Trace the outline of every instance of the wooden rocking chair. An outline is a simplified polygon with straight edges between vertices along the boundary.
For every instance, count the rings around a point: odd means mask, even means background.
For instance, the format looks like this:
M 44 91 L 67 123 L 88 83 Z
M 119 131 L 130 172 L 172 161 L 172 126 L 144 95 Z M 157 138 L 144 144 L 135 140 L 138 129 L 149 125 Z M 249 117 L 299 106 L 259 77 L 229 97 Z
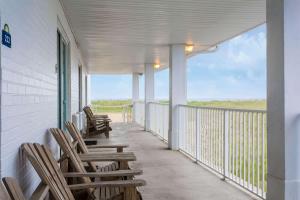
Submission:
M 86 162 L 93 172 L 100 171 L 107 171 L 124 170 L 128 170 L 129 168 L 128 162 L 137 160 L 133 152 L 118 152 L 108 153 L 94 152 L 90 153 L 78 154 L 76 147 L 74 146 L 78 144 L 75 140 L 73 144 L 72 142 L 62 130 L 57 128 L 51 128 L 49 131 L 54 137 L 62 150 L 64 154 L 61 159 L 67 158 L 70 160 L 71 164 L 77 172 L 81 170 L 81 166 Z M 100 167 L 95 164 L 95 162 L 112 162 L 111 164 Z M 137 175 L 141 174 L 143 172 L 140 170 L 134 170 L 133 172 Z
M 146 181 L 142 180 L 128 180 L 106 181 L 97 181 L 93 182 L 90 178 L 98 178 L 110 176 L 122 177 L 128 175 L 128 171 L 124 176 L 120 171 L 108 172 L 87 173 L 82 165 L 79 172 L 72 172 L 63 174 L 58 164 L 54 158 L 51 152 L 45 145 L 27 143 L 22 145 L 23 150 L 36 171 L 42 180 L 42 182 L 49 186 L 51 193 L 56 200 L 74 200 L 95 199 L 95 197 L 99 195 L 99 200 L 140 200 L 141 198 L 137 191 L 137 187 L 144 186 Z M 70 185 L 66 182 L 65 177 L 70 177 L 77 178 L 82 182 L 79 184 L 74 184 Z M 99 194 L 96 192 L 96 188 L 100 188 Z M 77 191 L 82 192 L 80 193 L 75 193 Z M 79 194 L 86 193 L 83 195 Z
M 123 149 L 128 147 L 130 145 L 126 144 L 119 144 L 113 143 L 109 140 L 93 138 L 83 138 L 80 132 L 74 123 L 72 122 L 67 121 L 65 124 L 68 131 L 74 141 L 78 141 L 78 146 L 81 153 L 92 153 L 89 151 L 97 151 L 103 149 L 116 149 L 117 152 L 123 152 Z M 87 145 L 86 142 L 92 142 L 99 143 L 101 144 L 93 145 Z
M 83 110 L 86 115 L 87 122 L 86 133 L 86 137 L 91 137 L 91 136 L 100 134 L 104 133 L 107 139 L 108 137 L 109 139 L 109 132 L 112 130 L 109 124 L 112 121 L 107 117 L 100 116 L 98 115 L 94 115 L 90 107 L 87 106 L 83 108 Z

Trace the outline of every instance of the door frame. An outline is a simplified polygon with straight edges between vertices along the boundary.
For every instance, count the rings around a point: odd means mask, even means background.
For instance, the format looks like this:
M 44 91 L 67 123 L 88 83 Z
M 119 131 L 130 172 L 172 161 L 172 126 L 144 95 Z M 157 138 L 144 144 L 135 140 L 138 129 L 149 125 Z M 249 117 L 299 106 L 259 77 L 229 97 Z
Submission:
M 2 58 L 1 54 L 2 46 L 2 42 L 1 40 L 0 47 L 0 93 L 1 91 L 0 99 L 0 119 L 2 119 L 2 111 L 1 113 L 2 107 L 2 81 L 3 83 L 2 76 Z M 2 163 L 3 163 L 1 158 L 2 152 L 2 145 L 0 145 L 0 175 L 2 178 Z M 2 41 L 2 33 L 1 29 L 2 29 L 1 13 L 1 9 L 2 5 L 1 0 L 0 1 L 0 29 L 1 27 L 0 32 L 0 37 Z M 0 123 L 0 144 L 2 144 L 2 123 Z
M 66 80 L 65 79 L 66 87 L 65 85 L 66 99 L 66 104 L 65 111 L 66 109 L 65 117 L 67 121 L 70 121 L 71 119 L 71 62 L 70 45 L 70 41 L 59 19 L 58 20 L 57 34 L 60 34 L 60 37 L 64 40 L 66 47 L 65 58 L 66 56 L 66 72 L 65 70 L 66 75 L 64 76 Z M 60 88 L 58 88 L 58 94 L 57 98 L 58 106 L 58 127 L 60 128 L 64 128 L 63 122 L 61 116 L 60 110 L 59 110 L 62 103 L 60 100 L 59 96 Z M 59 60 L 58 53 L 60 52 L 57 52 L 57 76 L 59 72 Z M 60 86 L 59 79 L 59 75 L 57 78 L 58 83 L 58 87 Z M 58 46 L 57 49 L 58 51 Z
M 78 108 L 78 112 L 81 112 L 83 108 L 83 70 L 82 63 L 81 65 L 79 61 L 78 70 L 78 101 L 79 99 Z

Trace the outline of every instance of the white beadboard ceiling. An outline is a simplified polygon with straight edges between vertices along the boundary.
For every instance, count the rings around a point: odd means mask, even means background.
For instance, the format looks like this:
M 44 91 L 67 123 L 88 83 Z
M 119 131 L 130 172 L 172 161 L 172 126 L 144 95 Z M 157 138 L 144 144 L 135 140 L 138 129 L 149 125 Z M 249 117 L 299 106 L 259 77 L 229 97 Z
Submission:
M 120 73 L 143 72 L 144 64 L 149 63 L 160 62 L 163 67 L 168 67 L 169 51 L 168 44 L 195 44 L 195 52 L 200 52 L 219 43 L 265 22 L 266 0 L 61 0 L 63 6 L 80 48 L 90 73 Z

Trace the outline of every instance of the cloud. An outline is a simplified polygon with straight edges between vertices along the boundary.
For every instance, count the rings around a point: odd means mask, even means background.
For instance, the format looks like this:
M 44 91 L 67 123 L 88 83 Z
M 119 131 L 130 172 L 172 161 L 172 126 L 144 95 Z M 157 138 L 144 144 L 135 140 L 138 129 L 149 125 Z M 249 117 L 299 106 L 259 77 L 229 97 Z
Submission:
M 266 60 L 266 35 L 265 31 L 262 31 L 256 34 L 251 34 L 247 33 L 236 37 L 229 41 L 228 42 L 227 56 L 233 63 L 238 64 L 237 66 L 245 65 L 253 67 L 257 66 L 256 63 L 262 60 Z
M 227 83 L 235 85 L 239 83 L 241 81 L 241 77 L 232 75 L 228 75 L 230 76 L 225 76 L 224 79 Z
M 209 54 L 195 56 L 188 61 L 188 66 L 191 68 L 189 73 L 188 82 L 188 94 L 189 98 L 208 98 L 212 99 L 231 98 L 264 98 L 266 95 L 266 29 L 264 25 L 243 34 L 221 44 L 216 52 Z

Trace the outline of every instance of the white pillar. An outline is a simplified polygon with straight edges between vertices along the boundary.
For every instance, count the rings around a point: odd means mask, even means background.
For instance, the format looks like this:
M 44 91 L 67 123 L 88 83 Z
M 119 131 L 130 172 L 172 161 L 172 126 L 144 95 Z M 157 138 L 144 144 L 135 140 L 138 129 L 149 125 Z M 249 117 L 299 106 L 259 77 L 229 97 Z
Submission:
M 133 103 L 132 118 L 133 122 L 136 122 L 136 116 L 135 101 L 136 103 L 139 99 L 139 74 L 137 73 L 133 73 L 132 76 L 132 105 Z
M 145 130 L 148 131 L 149 131 L 150 123 L 150 117 L 149 102 L 153 102 L 154 100 L 154 69 L 153 64 L 145 64 Z
M 87 83 L 86 81 L 87 87 L 86 85 L 87 91 L 86 90 L 87 99 L 86 97 L 87 101 L 87 105 L 91 105 L 91 75 L 87 75 Z
M 137 73 L 133 73 L 132 76 L 132 101 L 133 103 L 139 100 L 139 74 Z
M 179 117 L 178 113 L 177 108 L 179 104 L 187 104 L 187 79 L 186 64 L 185 45 L 170 45 L 169 74 L 169 88 L 170 86 L 169 93 L 170 91 L 169 98 L 169 123 L 168 144 L 169 148 L 173 150 L 178 150 L 179 146 L 179 140 L 178 142 L 179 136 L 178 127 L 179 121 L 178 117 Z
M 267 91 L 268 105 L 268 185 L 267 200 L 296 200 L 300 199 L 300 58 L 299 54 L 300 50 L 300 0 L 267 0 L 267 65 L 267 73 L 268 93 Z

